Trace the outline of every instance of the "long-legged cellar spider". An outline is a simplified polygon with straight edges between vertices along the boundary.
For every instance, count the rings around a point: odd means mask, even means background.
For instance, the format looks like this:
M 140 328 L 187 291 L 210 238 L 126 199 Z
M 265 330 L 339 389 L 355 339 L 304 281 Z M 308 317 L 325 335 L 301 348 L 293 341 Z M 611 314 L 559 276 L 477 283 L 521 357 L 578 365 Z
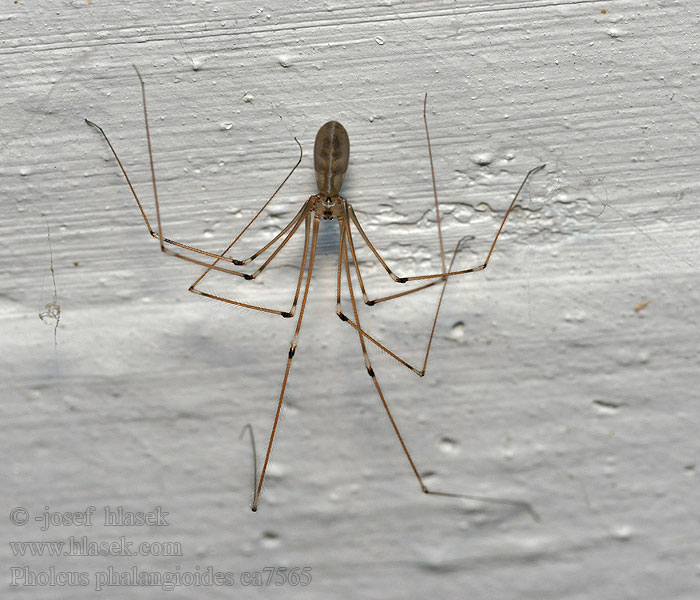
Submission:
M 257 510 L 294 356 L 296 351 L 312 275 L 321 220 L 337 220 L 339 227 L 339 243 L 337 265 L 337 316 L 357 331 L 366 368 L 403 451 L 423 493 L 507 504 L 528 511 L 536 520 L 538 516 L 528 503 L 518 501 L 430 490 L 424 483 L 391 412 L 368 355 L 367 344 L 372 343 L 421 377 L 425 374 L 440 309 L 449 277 L 481 271 L 487 267 L 504 225 L 529 177 L 546 165 L 536 166 L 527 173 L 509 205 L 483 263 L 471 268 L 452 270 L 462 239 L 456 244 L 448 267 L 446 262 L 427 117 L 427 93 L 423 105 L 423 117 L 429 156 L 441 261 L 441 272 L 420 275 L 398 276 L 388 265 L 377 250 L 362 227 L 352 206 L 340 193 L 349 160 L 349 139 L 345 128 L 336 121 L 329 121 L 320 128 L 316 136 L 314 148 L 314 167 L 318 193 L 310 197 L 286 226 L 264 246 L 247 258 L 240 260 L 227 255 L 274 198 L 301 162 L 303 154 L 301 145 L 295 137 L 300 153 L 298 161 L 276 190 L 235 238 L 221 253 L 210 252 L 163 236 L 147 111 L 144 80 L 136 70 L 140 81 L 151 175 L 156 211 L 157 229 L 153 229 L 140 200 L 114 147 L 101 127 L 86 119 L 87 123 L 97 128 L 105 139 L 127 182 L 151 236 L 157 239 L 163 252 L 204 267 L 204 272 L 189 286 L 189 291 L 223 302 L 288 318 L 292 317 L 299 311 L 293 337 L 289 348 L 283 380 L 263 465 L 254 492 L 252 511 Z M 350 271 L 354 271 L 364 303 L 368 306 L 391 301 L 442 283 L 423 362 L 420 368 L 411 365 L 364 330 L 360 320 Z M 259 276 L 304 224 L 304 248 L 293 300 L 290 309 L 285 311 L 241 302 L 201 290 L 196 286 L 213 270 L 250 280 Z M 357 257 L 352 231 L 353 227 L 387 273 L 398 284 L 416 281 L 426 282 L 410 289 L 371 300 L 366 291 Z M 278 242 L 270 255 L 254 272 L 248 273 L 232 268 L 248 265 Z M 343 277 L 349 293 L 352 314 L 346 315 L 341 305 L 341 293 Z

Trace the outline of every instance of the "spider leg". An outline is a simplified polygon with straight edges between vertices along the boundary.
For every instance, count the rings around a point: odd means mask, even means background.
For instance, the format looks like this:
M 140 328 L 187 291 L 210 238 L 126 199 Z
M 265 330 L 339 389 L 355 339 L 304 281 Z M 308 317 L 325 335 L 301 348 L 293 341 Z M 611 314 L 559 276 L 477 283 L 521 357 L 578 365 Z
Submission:
M 250 437 L 252 452 L 252 461 L 253 465 L 252 474 L 252 485 L 253 495 L 254 497 L 257 487 L 257 454 L 255 440 L 252 425 L 249 423 L 244 426 L 239 435 L 239 439 L 243 439 L 242 438 L 246 431 L 248 431 Z
M 400 363 L 421 377 L 425 374 L 437 322 L 447 283 L 447 277 L 435 280 L 418 288 L 404 292 L 403 296 L 442 282 L 443 284 L 438 300 L 421 368 L 416 367 L 409 363 L 376 339 L 349 317 L 343 313 L 341 304 L 340 281 L 341 261 L 348 271 L 348 278 L 350 277 L 348 251 L 348 246 L 352 254 L 352 244 L 349 224 L 347 219 L 341 233 L 337 286 L 337 305 L 336 312 L 340 319 L 348 324 L 356 330 L 365 338 Z M 453 253 L 450 265 L 450 270 L 460 247 L 461 239 Z M 355 271 L 359 282 L 361 277 L 356 259 L 353 257 Z M 398 297 L 401 293 L 393 296 Z
M 244 274 L 245 279 L 252 280 L 272 261 L 277 254 L 298 230 L 303 220 L 305 224 L 305 234 L 304 249 L 296 288 L 291 308 L 287 311 L 269 308 L 242 302 L 196 288 L 200 282 L 211 270 L 216 268 L 216 259 L 214 263 L 207 265 L 207 269 L 191 284 L 188 291 L 219 301 L 272 314 L 277 314 L 287 318 L 291 317 L 295 314 L 305 267 L 309 244 L 309 233 L 311 217 L 310 202 L 307 201 L 304 208 L 296 217 L 297 222 L 284 240 L 260 268 L 254 274 Z
M 153 229 L 140 200 L 122 162 L 109 138 L 101 126 L 85 118 L 86 123 L 96 128 L 101 134 L 107 143 L 126 181 L 137 204 L 149 233 L 153 237 L 159 240 L 160 247 L 163 252 L 184 260 L 205 266 L 208 264 L 170 249 L 166 244 L 199 254 L 238 265 L 247 264 L 287 232 L 283 231 L 266 246 L 246 260 L 238 260 L 225 255 L 236 243 L 265 209 L 291 176 L 301 162 L 303 154 L 302 146 L 295 137 L 295 141 L 299 147 L 300 153 L 298 161 L 273 193 L 228 247 L 220 254 L 215 253 L 170 239 L 163 236 L 159 202 L 157 188 L 146 102 L 145 85 L 138 69 L 134 66 L 141 85 L 142 99 L 151 175 L 156 210 L 157 230 Z M 244 274 L 218 266 L 214 269 L 237 275 L 244 276 Z
M 309 262 L 307 270 L 306 281 L 301 303 L 300 310 L 294 334 L 290 346 L 279 398 L 266 453 L 255 496 L 253 501 L 252 510 L 256 512 L 261 492 L 280 415 L 293 358 L 296 351 L 311 280 L 315 258 L 320 218 L 316 213 L 314 216 L 313 229 Z M 302 265 L 302 273 L 304 269 Z
M 364 336 L 361 332 L 361 327 L 356 303 L 352 288 L 349 264 L 345 259 L 345 273 L 350 293 L 350 297 L 354 318 L 358 326 L 358 335 L 364 359 L 366 369 L 372 381 L 389 420 L 421 489 L 425 494 L 473 500 L 482 502 L 503 504 L 527 512 L 536 521 L 540 520 L 539 516 L 529 503 L 499 498 L 457 493 L 430 490 L 425 484 L 410 453 L 391 411 L 374 371 L 368 354 Z
M 376 249 L 361 226 L 351 206 L 349 206 L 348 212 L 353 223 L 357 228 L 361 236 L 377 259 L 393 280 L 399 283 L 405 283 L 409 281 L 414 281 L 430 279 L 437 279 L 481 271 L 487 267 L 493 253 L 506 221 L 516 204 L 521 192 L 531 175 L 547 166 L 541 165 L 530 170 L 526 175 L 515 194 L 502 220 L 498 230 L 491 244 L 487 255 L 485 259 L 480 265 L 465 269 L 455 270 L 443 268 L 443 272 L 430 274 L 404 277 L 397 275 L 387 264 Z

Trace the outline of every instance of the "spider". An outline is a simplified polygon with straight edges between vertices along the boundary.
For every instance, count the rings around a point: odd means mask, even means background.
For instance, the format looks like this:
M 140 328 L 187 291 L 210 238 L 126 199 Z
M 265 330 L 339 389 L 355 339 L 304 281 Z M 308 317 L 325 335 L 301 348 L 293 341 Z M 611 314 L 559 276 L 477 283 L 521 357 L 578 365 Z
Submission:
M 103 128 L 86 118 L 87 123 L 99 131 L 108 145 L 133 195 L 150 235 L 158 240 L 162 252 L 204 267 L 204 272 L 189 286 L 189 291 L 221 302 L 291 318 L 298 312 L 294 333 L 289 349 L 281 388 L 263 465 L 254 489 L 252 511 L 257 510 L 284 399 L 292 363 L 296 352 L 314 266 L 320 224 L 322 220 L 336 220 L 339 227 L 336 304 L 337 316 L 357 332 L 366 369 L 413 473 L 425 494 L 507 504 L 528 512 L 537 521 L 539 516 L 527 502 L 431 490 L 425 485 L 389 407 L 368 355 L 367 344 L 373 344 L 419 376 L 424 375 L 448 278 L 484 270 L 488 265 L 504 225 L 528 179 L 547 165 L 536 166 L 527 173 L 515 194 L 502 220 L 483 263 L 471 268 L 453 270 L 454 261 L 464 237 L 454 247 L 449 267 L 446 262 L 427 116 L 427 92 L 423 104 L 423 117 L 429 156 L 442 270 L 436 273 L 406 276 L 397 275 L 381 256 L 362 227 L 352 206 L 340 193 L 349 162 L 349 137 L 344 127 L 338 121 L 328 121 L 317 132 L 314 147 L 314 168 L 318 193 L 311 196 L 283 229 L 259 250 L 242 260 L 227 255 L 275 197 L 303 160 L 303 148 L 295 137 L 299 150 L 299 158 L 294 166 L 274 192 L 229 245 L 219 254 L 166 238 L 163 234 L 148 118 L 144 80 L 134 65 L 140 83 L 157 224 L 155 231 L 117 153 Z M 418 368 L 410 364 L 380 342 L 362 327 L 350 271 L 355 273 L 363 301 L 368 306 L 391 301 L 442 283 L 422 366 Z M 290 309 L 285 311 L 242 302 L 201 290 L 197 286 L 212 269 L 251 281 L 259 276 L 304 224 L 304 247 L 293 300 Z M 403 285 L 409 282 L 423 282 L 416 286 L 387 296 L 371 299 L 367 294 L 357 258 L 353 228 L 389 276 L 398 284 Z M 268 258 L 252 273 L 233 268 L 248 265 L 278 242 Z M 346 315 L 341 304 L 341 290 L 343 277 L 349 293 L 351 312 Z

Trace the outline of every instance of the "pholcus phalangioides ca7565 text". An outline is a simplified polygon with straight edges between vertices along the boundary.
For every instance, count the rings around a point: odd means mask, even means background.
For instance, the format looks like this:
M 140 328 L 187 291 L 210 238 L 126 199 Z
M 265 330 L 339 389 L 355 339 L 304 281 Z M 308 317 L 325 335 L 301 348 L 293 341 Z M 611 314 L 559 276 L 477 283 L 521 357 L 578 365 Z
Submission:
M 337 258 L 336 308 L 337 316 L 357 332 L 365 367 L 406 458 L 423 492 L 428 494 L 504 504 L 527 512 L 537 520 L 537 515 L 528 502 L 432 490 L 426 486 L 393 416 L 368 354 L 368 344 L 374 345 L 420 376 L 425 374 L 447 281 L 450 277 L 478 272 L 487 267 L 504 225 L 529 177 L 546 165 L 539 165 L 527 173 L 511 201 L 482 263 L 471 268 L 453 269 L 462 239 L 456 244 L 448 264 L 445 253 L 427 118 L 427 93 L 424 98 L 423 117 L 431 174 L 441 266 L 440 272 L 419 275 L 401 276 L 394 272 L 380 254 L 362 227 L 352 206 L 340 193 L 349 160 L 349 139 L 345 128 L 336 121 L 327 122 L 317 132 L 314 147 L 314 167 L 318 193 L 310 197 L 282 230 L 261 248 L 247 258 L 239 259 L 227 255 L 267 207 L 302 161 L 303 151 L 299 141 L 299 159 L 275 191 L 222 252 L 212 252 L 165 237 L 162 226 L 146 104 L 145 84 L 137 69 L 141 87 L 147 144 L 155 205 L 156 227 L 152 227 L 146 212 L 116 151 L 103 129 L 91 121 L 85 120 L 102 134 L 125 178 L 151 236 L 157 239 L 163 252 L 203 267 L 203 271 L 188 289 L 192 292 L 222 302 L 289 318 L 296 316 L 296 324 L 287 357 L 283 380 L 261 471 L 255 485 L 252 511 L 257 510 L 284 399 L 291 368 L 298 343 L 314 265 L 321 220 L 335 220 L 339 228 L 339 244 Z M 421 366 L 413 366 L 366 331 L 360 321 L 357 296 L 368 306 L 393 301 L 436 285 L 441 285 L 425 353 Z M 197 286 L 210 272 L 217 271 L 249 280 L 257 278 L 303 225 L 304 245 L 292 303 L 287 311 L 243 302 L 202 290 Z M 370 298 L 366 290 L 356 252 L 356 240 L 362 241 L 393 281 L 400 285 L 419 281 L 416 286 L 382 297 Z M 246 267 L 269 249 L 273 250 L 255 271 L 244 271 L 233 267 Z M 349 293 L 350 313 L 345 313 L 341 301 L 343 289 Z M 353 284 L 353 276 L 357 283 L 358 291 Z

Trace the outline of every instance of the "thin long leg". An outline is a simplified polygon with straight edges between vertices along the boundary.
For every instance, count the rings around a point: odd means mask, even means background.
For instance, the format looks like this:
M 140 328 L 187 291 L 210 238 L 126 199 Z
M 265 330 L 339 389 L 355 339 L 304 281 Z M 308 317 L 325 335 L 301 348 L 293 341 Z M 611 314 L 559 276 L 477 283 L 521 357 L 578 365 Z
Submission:
M 308 206 L 309 201 L 307 201 L 291 221 L 271 240 L 261 248 L 255 252 L 249 257 L 243 260 L 238 260 L 235 264 L 245 265 L 249 264 L 268 249 L 284 235 L 296 222 L 296 218 L 303 220 L 305 211 L 308 210 Z M 258 272 L 262 270 L 262 268 L 258 270 Z M 268 264 L 269 260 L 265 263 Z
M 513 209 L 523 188 L 531 175 L 547 166 L 543 164 L 530 170 L 526 175 L 519 187 L 510 204 L 495 236 L 492 242 L 488 253 L 484 262 L 475 267 L 455 271 L 443 269 L 443 272 L 432 274 L 403 277 L 399 276 L 392 271 L 371 242 L 361 226 L 350 205 L 349 211 L 350 217 L 363 239 L 377 259 L 394 281 L 401 283 L 420 280 L 441 278 L 481 271 L 486 268 L 490 260 L 497 241 L 502 231 L 506 221 Z
M 338 277 L 337 308 L 336 312 L 341 320 L 347 323 L 373 344 L 403 365 L 421 377 L 426 374 L 429 355 L 431 349 L 437 322 L 447 283 L 446 277 L 441 280 L 436 280 L 427 285 L 431 286 L 442 281 L 443 284 L 437 304 L 422 364 L 420 368 L 414 366 L 398 355 L 376 339 L 343 313 L 340 301 L 340 265 L 338 271 Z M 349 269 L 348 262 L 347 247 L 350 236 L 350 232 L 349 227 L 346 222 L 345 228 L 341 237 L 341 245 L 339 261 L 342 261 Z M 462 240 L 459 241 L 453 253 L 450 265 L 451 269 L 461 244 Z M 425 288 L 427 286 L 422 286 L 413 290 L 409 290 L 406 294 Z M 355 270 L 359 277 L 357 264 L 355 264 Z
M 312 275 L 315 258 L 320 218 L 317 214 L 314 214 L 313 230 L 311 244 L 311 249 L 304 291 L 294 334 L 289 351 L 283 380 L 277 407 L 267 449 L 266 454 L 257 489 L 253 503 L 252 510 L 256 511 L 263 484 L 272 446 L 278 423 L 292 362 L 297 346 Z
M 423 118 L 431 174 L 431 178 L 435 209 L 436 213 L 436 225 L 438 236 L 440 251 L 442 271 L 446 272 L 446 267 L 443 237 L 441 227 L 441 221 L 437 190 L 435 172 L 427 116 L 427 100 L 428 94 L 426 93 L 424 97 Z M 410 290 L 376 299 L 370 300 L 367 295 L 357 259 L 353 240 L 348 227 L 348 239 L 350 244 L 350 248 L 357 274 L 359 284 L 365 304 L 372 306 L 378 303 L 387 301 L 425 289 L 437 283 L 437 281 L 426 284 Z M 384 267 L 389 269 L 382 259 L 374 249 L 362 231 L 364 238 Z M 351 208 L 353 220 L 360 229 L 359 223 L 352 207 Z
M 307 202 L 305 215 L 301 214 L 297 223 L 287 237 L 256 273 L 246 276 L 246 279 L 253 279 L 266 266 L 297 231 L 301 223 L 302 217 L 305 219 L 305 234 L 304 247 L 298 279 L 292 305 L 289 311 L 283 311 L 241 302 L 196 288 L 196 286 L 209 272 L 213 265 L 209 265 L 206 271 L 199 276 L 189 288 L 189 291 L 209 298 L 227 303 L 268 313 L 281 315 L 286 318 L 292 317 L 295 313 L 298 300 L 305 267 L 309 243 L 309 232 L 311 215 L 310 204 Z
M 253 498 L 257 487 L 257 454 L 255 440 L 252 425 L 248 423 L 243 428 L 239 436 L 241 440 L 246 431 L 248 431 L 250 436 L 252 451 L 253 466 L 252 473 L 252 482 Z
M 302 146 L 295 137 L 295 141 L 299 147 L 300 155 L 297 162 L 282 182 L 229 246 L 220 254 L 213 253 L 196 247 L 163 237 L 152 149 L 146 102 L 145 85 L 138 69 L 134 66 L 141 85 L 143 108 L 151 174 L 156 209 L 157 227 L 157 232 L 153 230 L 142 204 L 125 169 L 114 147 L 103 129 L 92 121 L 85 119 L 86 123 L 94 127 L 102 134 L 118 164 L 136 201 L 149 233 L 153 237 L 159 240 L 162 251 L 171 255 L 204 266 L 208 266 L 205 262 L 198 261 L 167 248 L 164 244 L 169 244 L 183 249 L 238 265 L 247 264 L 255 258 L 284 234 L 284 230 L 266 246 L 247 259 L 239 260 L 230 257 L 224 256 L 256 220 L 265 209 L 291 176 L 301 162 L 303 154 Z M 218 270 L 241 276 L 244 274 L 219 267 L 213 267 Z
M 539 516 L 529 504 L 525 502 L 490 497 L 430 490 L 423 481 L 388 405 L 370 361 L 365 342 L 365 336 L 358 332 L 366 369 L 371 378 L 383 406 L 413 472 L 417 479 L 422 491 L 426 494 L 467 499 L 478 501 L 509 505 L 528 512 L 535 521 L 540 520 Z M 359 317 L 356 303 L 352 288 L 349 264 L 345 260 L 345 271 L 355 320 L 359 327 Z
M 257 270 L 245 279 L 255 279 L 272 261 L 296 232 L 305 216 L 308 218 L 310 211 L 311 202 L 309 199 L 296 216 L 285 229 L 291 226 L 292 229 L 284 240 L 271 254 Z M 271 244 L 269 243 L 253 256 L 253 258 L 257 257 L 260 253 L 264 252 Z M 219 262 L 216 258 L 214 262 Z M 205 273 L 199 280 L 204 277 Z
M 269 242 L 259 250 L 250 258 L 244 261 L 236 261 L 236 263 L 244 265 L 249 263 L 267 249 L 284 234 L 292 229 L 263 265 L 252 274 L 234 270 L 218 265 L 218 261 L 227 259 L 228 257 L 216 255 L 213 262 L 208 262 L 188 256 L 173 252 L 166 248 L 165 252 L 194 264 L 206 267 L 206 269 L 201 276 L 197 279 L 196 284 L 213 269 L 217 271 L 241 277 L 247 280 L 255 279 L 287 243 L 291 238 L 298 228 L 310 206 L 310 201 L 307 201 L 294 218 Z M 226 253 L 242 234 L 242 232 L 228 247 L 222 254 Z
M 437 279 L 412 289 L 393 294 L 386 296 L 370 300 L 366 292 L 357 257 L 348 218 L 347 239 L 350 251 L 353 261 L 364 303 L 369 306 L 395 299 L 399 297 L 411 294 L 428 288 L 440 283 L 441 280 Z M 351 211 L 354 216 L 354 211 L 349 203 L 346 202 L 346 215 Z
M 436 222 L 440 247 L 441 263 L 442 271 L 446 272 L 446 267 L 443 238 L 441 228 L 441 223 L 439 206 L 436 183 L 434 164 L 433 160 L 427 116 L 427 99 L 428 95 L 426 92 L 424 97 L 423 118 L 431 172 L 431 179 L 433 191 L 436 214 Z

